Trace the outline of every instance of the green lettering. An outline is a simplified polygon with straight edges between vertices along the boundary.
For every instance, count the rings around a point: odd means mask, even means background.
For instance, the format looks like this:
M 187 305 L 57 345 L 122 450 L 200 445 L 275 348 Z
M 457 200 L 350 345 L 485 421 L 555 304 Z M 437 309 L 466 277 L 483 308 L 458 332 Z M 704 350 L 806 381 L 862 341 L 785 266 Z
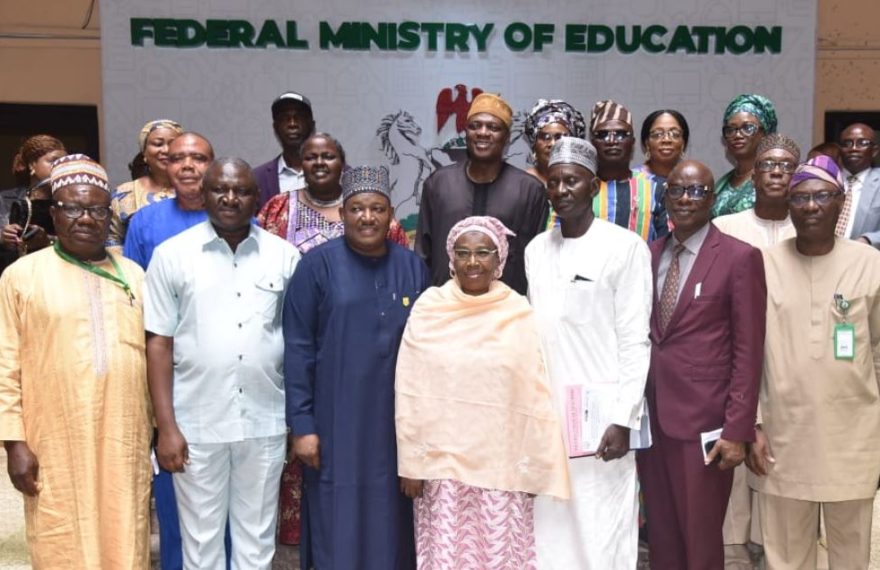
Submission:
M 206 45 L 209 47 L 231 47 L 231 42 L 230 42 L 228 21 L 224 20 L 206 20 Z
M 158 47 L 173 47 L 177 45 L 177 32 L 176 21 L 172 19 L 153 19 L 154 35 L 154 45 Z
M 627 41 L 627 26 L 616 26 L 616 45 L 619 52 L 626 54 L 633 53 L 638 50 L 641 44 L 641 39 L 642 29 L 640 25 L 636 25 L 631 28 L 631 34 L 630 41 Z
M 256 34 L 255 28 L 249 22 L 242 20 L 231 20 L 228 22 L 229 32 L 230 47 L 240 47 L 251 48 L 254 46 L 253 41 Z
M 715 45 L 714 54 L 724 54 L 726 47 L 726 43 L 725 39 L 726 29 L 725 27 L 714 27 Z
M 309 45 L 308 41 L 303 39 L 298 38 L 297 21 L 286 21 L 286 38 L 287 48 L 294 49 L 308 49 Z
M 565 52 L 582 52 L 586 51 L 585 34 L 586 36 L 587 26 L 583 24 L 567 24 L 565 28 Z
M 589 25 L 587 32 L 587 51 L 591 53 L 601 53 L 609 50 L 614 44 L 614 32 L 610 27 L 603 25 Z
M 372 44 L 381 50 L 387 50 L 387 43 L 386 38 L 382 32 L 382 24 L 379 24 L 379 29 L 375 28 L 370 24 L 366 22 L 361 22 L 358 24 L 360 27 L 360 34 L 359 49 L 364 50 L 369 50 Z
M 421 23 L 421 30 L 428 33 L 428 45 L 427 47 L 428 51 L 437 51 L 438 39 L 438 34 L 444 29 L 444 24 L 440 23 Z
M 543 51 L 544 45 L 548 45 L 553 43 L 555 28 L 555 24 L 543 24 L 539 23 L 534 25 L 534 51 L 539 52 Z
M 532 30 L 527 24 L 520 22 L 514 22 L 505 28 L 504 36 L 504 40 L 509 49 L 516 52 L 523 51 L 532 43 Z
M 709 50 L 709 39 L 711 32 L 711 28 L 704 26 L 695 26 L 691 28 L 691 34 L 695 39 L 696 53 L 701 54 L 707 54 Z
M 319 41 L 320 49 L 325 50 L 329 49 L 331 45 L 336 48 L 348 49 L 355 44 L 354 32 L 353 28 L 355 24 L 348 22 L 343 22 L 335 32 L 329 23 L 322 20 L 319 24 Z
M 642 36 L 641 41 L 645 51 L 649 53 L 661 53 L 667 48 L 662 42 L 655 40 L 656 36 L 661 38 L 667 34 L 669 30 L 665 27 L 660 25 L 651 25 L 646 28 Z
M 457 51 L 462 52 L 469 52 L 468 42 L 469 34 L 469 29 L 467 25 L 456 23 L 449 23 L 446 25 L 445 42 L 445 48 L 447 52 Z
M 476 23 L 469 26 L 471 33 L 476 40 L 477 44 L 477 51 L 481 52 L 485 52 L 487 48 L 487 40 L 494 28 L 494 23 L 488 23 L 483 26 L 482 30 Z
M 769 29 L 764 26 L 757 26 L 754 31 L 754 49 L 755 53 L 765 53 L 769 51 L 769 53 L 777 54 L 781 52 L 782 34 L 782 26 L 775 26 Z
M 419 24 L 417 22 L 409 21 L 404 21 L 398 27 L 398 36 L 399 34 L 398 48 L 402 50 L 412 51 L 417 50 L 420 44 L 421 37 L 418 32 L 419 28 Z
M 154 37 L 152 26 L 152 19 L 140 18 L 130 18 L 131 46 L 144 46 L 144 39 Z
M 666 52 L 669 53 L 674 53 L 679 50 L 683 50 L 687 53 L 691 54 L 696 52 L 696 47 L 694 43 L 693 38 L 688 27 L 681 25 L 676 28 L 675 32 Z
M 255 42 L 255 47 L 265 49 L 269 44 L 273 44 L 277 48 L 282 48 L 286 47 L 283 35 L 274 20 L 266 20 L 261 28 L 260 32 Z
M 181 48 L 192 47 L 196 47 L 204 45 L 206 36 L 204 27 L 198 21 L 190 19 L 177 20 L 177 28 L 178 34 L 176 46 Z
M 752 30 L 746 26 L 740 25 L 730 29 L 726 35 L 725 40 L 727 51 L 734 54 L 742 54 L 752 49 L 754 36 Z

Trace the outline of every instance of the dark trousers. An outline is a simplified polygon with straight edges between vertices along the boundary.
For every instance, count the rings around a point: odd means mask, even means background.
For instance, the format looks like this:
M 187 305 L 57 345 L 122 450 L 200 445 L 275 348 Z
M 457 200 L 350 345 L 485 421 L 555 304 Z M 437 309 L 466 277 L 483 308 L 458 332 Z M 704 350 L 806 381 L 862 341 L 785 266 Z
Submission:
M 705 467 L 699 441 L 685 441 L 668 438 L 655 424 L 652 428 L 653 447 L 638 453 L 637 458 L 645 502 L 651 570 L 718 570 L 724 568 L 722 528 L 733 479 L 733 470 L 721 471 L 716 464 Z

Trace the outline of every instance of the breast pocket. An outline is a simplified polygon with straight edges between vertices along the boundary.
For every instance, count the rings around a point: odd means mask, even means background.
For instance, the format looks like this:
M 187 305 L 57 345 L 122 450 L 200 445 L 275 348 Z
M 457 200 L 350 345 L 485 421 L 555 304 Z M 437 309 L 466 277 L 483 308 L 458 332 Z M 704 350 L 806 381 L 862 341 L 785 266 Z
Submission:
M 596 307 L 606 307 L 613 303 L 613 296 L 611 291 L 602 287 L 594 281 L 579 281 L 568 284 L 564 290 L 564 298 L 563 319 L 576 324 L 584 324 L 590 321 Z
M 255 284 L 254 305 L 254 312 L 257 318 L 263 319 L 269 324 L 275 325 L 280 323 L 282 305 L 284 289 L 284 281 L 280 274 L 268 274 L 259 279 Z

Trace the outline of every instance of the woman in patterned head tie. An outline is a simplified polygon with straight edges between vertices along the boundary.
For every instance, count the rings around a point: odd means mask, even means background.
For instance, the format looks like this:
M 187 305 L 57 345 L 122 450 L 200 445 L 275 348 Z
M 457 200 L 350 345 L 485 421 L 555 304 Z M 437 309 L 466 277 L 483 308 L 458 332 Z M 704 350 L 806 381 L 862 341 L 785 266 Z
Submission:
M 134 179 L 119 186 L 113 194 L 111 205 L 113 212 L 107 243 L 108 247 L 122 249 L 130 217 L 140 208 L 175 195 L 167 174 L 168 152 L 171 142 L 184 131 L 181 125 L 170 119 L 160 119 L 147 122 L 142 128 L 138 136 L 139 151 L 130 166 Z
M 752 179 L 758 145 L 765 136 L 776 132 L 777 118 L 774 103 L 765 97 L 755 94 L 743 94 L 736 97 L 728 106 L 723 116 L 722 136 L 727 154 L 734 164 L 734 169 L 722 176 L 716 183 L 716 200 L 712 210 L 713 217 L 735 213 L 752 208 L 755 201 L 755 194 Z
M 531 149 L 531 161 L 533 166 L 526 170 L 545 184 L 548 170 L 548 162 L 550 151 L 557 140 L 562 136 L 571 136 L 583 138 L 586 132 L 586 127 L 583 115 L 576 109 L 564 101 L 555 99 L 551 100 L 539 99 L 527 117 L 524 126 L 524 134 Z

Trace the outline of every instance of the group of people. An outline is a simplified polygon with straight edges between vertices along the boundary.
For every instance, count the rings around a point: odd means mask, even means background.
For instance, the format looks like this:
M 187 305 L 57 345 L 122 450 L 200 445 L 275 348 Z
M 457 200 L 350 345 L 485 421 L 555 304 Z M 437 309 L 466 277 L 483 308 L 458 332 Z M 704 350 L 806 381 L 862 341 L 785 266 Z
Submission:
M 758 94 L 740 95 L 725 110 L 721 133 L 734 168 L 717 180 L 703 163 L 687 158 L 689 127 L 683 114 L 661 109 L 645 118 L 638 135 L 646 160 L 633 168 L 636 131 L 631 113 L 617 101 L 599 101 L 588 118 L 564 100 L 539 100 L 525 121 L 533 166 L 525 172 L 504 161 L 514 111 L 498 94 L 474 97 L 466 121 L 467 159 L 436 171 L 424 184 L 417 227 L 410 237 L 395 219 L 388 171 L 383 167 L 348 165 L 340 141 L 318 130 L 309 99 L 288 91 L 273 101 L 270 111 L 282 154 L 255 169 L 239 158 L 217 158 L 208 139 L 164 118 L 143 126 L 130 181 L 113 190 L 103 166 L 45 134 L 27 139 L 13 165 L 22 187 L 4 194 L 0 209 L 5 268 L 0 280 L 0 429 L 12 482 L 24 495 L 28 539 L 34 568 L 149 568 L 149 498 L 155 496 L 163 568 L 270 568 L 277 541 L 301 545 L 302 569 L 634 569 L 641 524 L 655 570 L 750 568 L 758 544 L 768 569 L 815 568 L 821 514 L 831 567 L 868 568 L 873 500 L 880 477 L 880 316 L 880 169 L 871 168 L 879 150 L 871 127 L 856 123 L 802 161 L 798 144 L 778 131 L 774 104 Z

